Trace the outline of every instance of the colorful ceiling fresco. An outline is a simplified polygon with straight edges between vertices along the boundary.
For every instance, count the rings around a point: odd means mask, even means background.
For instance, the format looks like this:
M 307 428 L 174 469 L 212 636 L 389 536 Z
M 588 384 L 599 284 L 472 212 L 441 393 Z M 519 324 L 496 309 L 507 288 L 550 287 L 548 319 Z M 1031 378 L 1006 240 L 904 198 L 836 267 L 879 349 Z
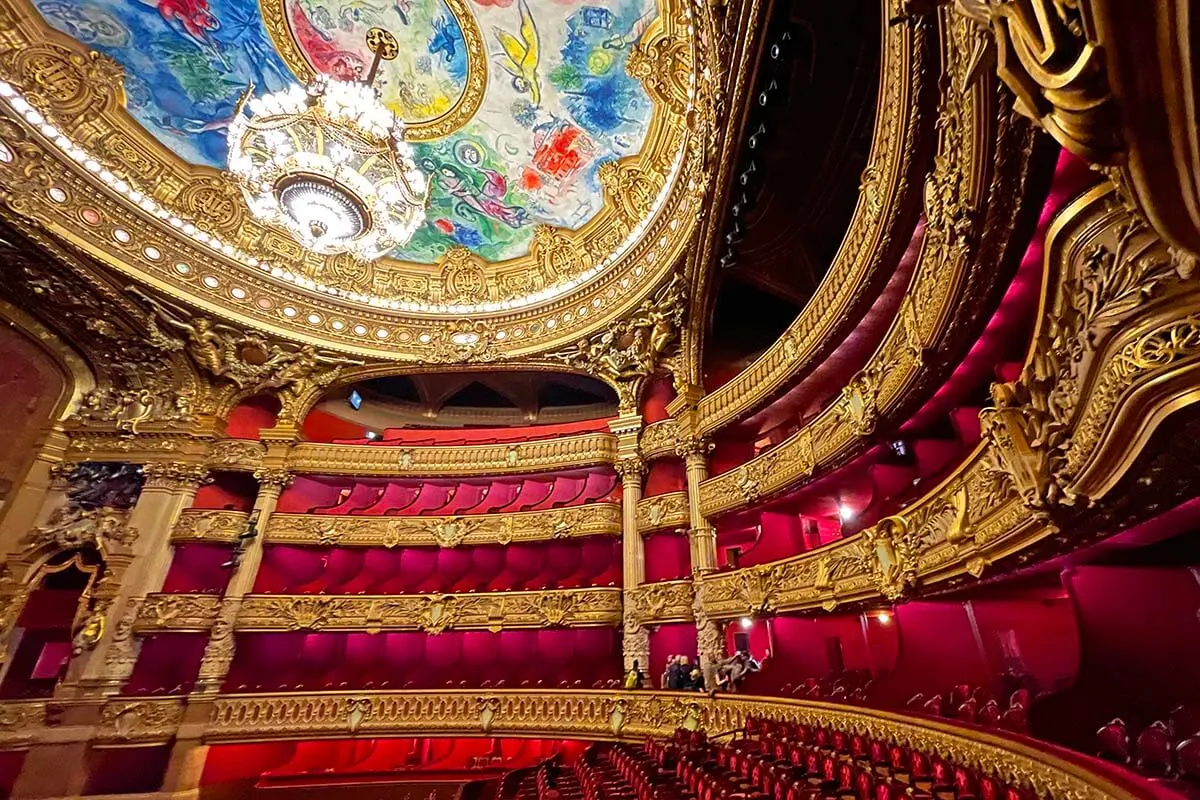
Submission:
M 409 126 L 419 164 L 432 181 L 426 222 L 396 258 L 432 264 L 450 247 L 461 244 L 490 262 L 525 255 L 538 223 L 577 230 L 604 205 L 597 174 L 601 164 L 639 151 L 654 109 L 640 82 L 627 76 L 627 56 L 658 12 L 654 0 L 436 0 L 261 0 L 174 0 L 41 0 L 36 6 L 48 23 L 123 64 L 128 109 L 146 129 L 188 162 L 221 168 L 225 164 L 227 127 L 239 93 L 251 82 L 257 94 L 276 90 L 316 70 L 344 78 L 370 61 L 363 37 L 371 26 L 386 27 L 401 41 L 401 57 L 384 65 L 376 82 L 385 99 Z

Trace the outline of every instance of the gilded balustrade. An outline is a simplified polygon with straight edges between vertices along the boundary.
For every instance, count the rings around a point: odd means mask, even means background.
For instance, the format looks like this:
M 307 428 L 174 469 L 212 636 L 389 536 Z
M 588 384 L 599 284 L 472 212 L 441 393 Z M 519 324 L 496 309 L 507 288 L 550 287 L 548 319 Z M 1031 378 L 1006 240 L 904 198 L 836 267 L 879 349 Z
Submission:
M 205 509 L 185 509 L 180 514 L 171 534 L 171 543 L 178 544 L 193 542 L 207 542 L 234 543 L 248 528 L 250 514 L 245 512 Z
M 614 503 L 595 503 L 573 507 L 506 514 L 491 514 L 433 517 L 346 516 L 276 513 L 271 516 L 264 534 L 268 543 L 349 547 L 383 546 L 388 548 L 421 546 L 456 547 L 462 545 L 503 544 L 599 535 L 616 536 L 621 535 L 621 506 Z
M 1093 800 L 1142 796 L 1137 786 L 1116 772 L 1060 750 L 934 719 L 912 717 L 880 710 L 787 698 L 650 692 L 596 691 L 447 690 L 443 691 L 383 691 L 288 694 L 221 695 L 214 698 L 116 698 L 72 707 L 67 719 L 55 719 L 52 731 L 45 702 L 0 701 L 0 745 L 19 746 L 52 738 L 56 743 L 91 740 L 110 745 L 133 745 L 171 741 L 185 724 L 208 744 L 289 739 L 441 735 L 450 736 L 539 736 L 597 740 L 636 740 L 649 736 L 667 736 L 678 728 L 706 730 L 710 735 L 743 728 L 747 717 L 767 718 L 814 726 L 830 726 L 935 754 L 1059 800 Z
M 692 579 L 682 579 L 644 584 L 626 593 L 626 602 L 631 606 L 628 613 L 631 621 L 640 626 L 652 625 L 693 620 L 694 586 Z

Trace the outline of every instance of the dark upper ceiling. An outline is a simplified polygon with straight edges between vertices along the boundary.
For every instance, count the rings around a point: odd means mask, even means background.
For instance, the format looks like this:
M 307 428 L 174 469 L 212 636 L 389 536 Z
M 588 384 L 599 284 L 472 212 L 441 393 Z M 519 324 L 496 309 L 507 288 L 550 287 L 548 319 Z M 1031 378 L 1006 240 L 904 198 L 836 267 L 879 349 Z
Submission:
M 874 123 L 881 54 L 879 4 L 870 0 L 780 0 L 773 9 L 759 59 L 755 90 L 750 102 L 729 202 L 705 349 L 705 370 L 710 386 L 738 370 L 774 341 L 794 319 L 822 279 L 839 246 L 858 197 L 860 177 L 868 161 Z

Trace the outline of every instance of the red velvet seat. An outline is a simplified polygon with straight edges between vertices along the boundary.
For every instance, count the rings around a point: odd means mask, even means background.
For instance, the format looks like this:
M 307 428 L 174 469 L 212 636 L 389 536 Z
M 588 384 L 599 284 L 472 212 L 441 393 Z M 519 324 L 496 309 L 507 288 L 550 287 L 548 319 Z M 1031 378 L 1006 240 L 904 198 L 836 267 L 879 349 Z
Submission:
M 1173 771 L 1172 740 L 1167 724 L 1157 720 L 1138 735 L 1136 741 L 1136 761 L 1138 769 L 1146 774 L 1158 777 L 1166 776 Z
M 1102 727 L 1096 732 L 1097 755 L 1101 758 L 1123 764 L 1130 762 L 1130 741 L 1127 727 L 1123 720 L 1117 718 Z
M 1194 735 L 1176 744 L 1175 750 L 1175 760 L 1179 777 L 1188 780 L 1200 780 L 1200 735 Z

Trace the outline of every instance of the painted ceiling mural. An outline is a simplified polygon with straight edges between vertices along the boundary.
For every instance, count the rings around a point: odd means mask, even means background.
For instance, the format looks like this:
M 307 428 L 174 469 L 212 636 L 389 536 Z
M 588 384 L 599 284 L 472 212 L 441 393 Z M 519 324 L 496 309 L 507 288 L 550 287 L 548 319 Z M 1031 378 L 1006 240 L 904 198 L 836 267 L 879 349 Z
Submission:
M 453 245 L 462 245 L 491 262 L 525 255 L 537 224 L 578 229 L 604 205 L 597 175 L 600 164 L 638 152 L 649 126 L 653 107 L 640 82 L 629 77 L 625 67 L 629 53 L 658 12 L 655 0 L 260 0 L 163 0 L 36 0 L 37 9 L 50 24 L 124 65 L 128 109 L 153 135 L 189 162 L 221 168 L 225 165 L 227 129 L 238 95 L 252 82 L 257 94 L 277 90 L 315 70 L 345 78 L 370 61 L 364 34 L 375 25 L 392 31 L 401 43 L 401 57 L 384 65 L 376 82 L 385 100 L 408 126 L 419 163 L 432 182 L 426 222 L 396 258 L 431 264 Z

